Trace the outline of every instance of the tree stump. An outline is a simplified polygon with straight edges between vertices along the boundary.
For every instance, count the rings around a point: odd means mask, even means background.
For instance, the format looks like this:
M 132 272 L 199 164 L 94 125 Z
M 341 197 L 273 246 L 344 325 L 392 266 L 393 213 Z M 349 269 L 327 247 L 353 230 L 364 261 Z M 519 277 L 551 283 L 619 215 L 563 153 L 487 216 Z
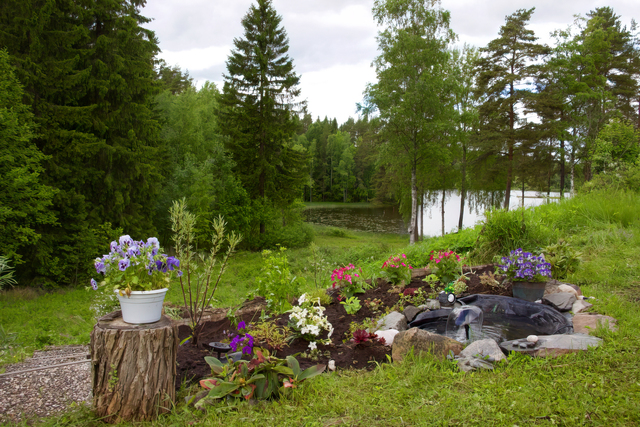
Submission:
M 176 355 L 179 342 L 178 327 L 173 325 L 169 318 L 162 316 L 161 320 L 152 324 L 134 325 L 125 323 L 122 319 L 120 311 L 115 311 L 99 319 L 91 334 L 92 385 L 93 395 L 93 403 L 95 414 L 107 422 L 155 420 L 158 414 L 169 412 L 175 399 Z

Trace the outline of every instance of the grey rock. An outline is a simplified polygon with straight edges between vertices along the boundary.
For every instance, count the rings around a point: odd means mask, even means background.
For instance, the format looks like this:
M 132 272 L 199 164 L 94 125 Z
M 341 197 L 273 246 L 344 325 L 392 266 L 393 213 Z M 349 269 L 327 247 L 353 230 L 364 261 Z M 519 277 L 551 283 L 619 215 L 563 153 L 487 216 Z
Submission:
M 394 311 L 389 314 L 382 319 L 378 321 L 377 330 L 384 331 L 384 330 L 395 329 L 399 331 L 405 331 L 407 328 L 407 320 L 404 314 Z
M 580 313 L 573 316 L 573 325 L 575 333 L 581 333 L 588 334 L 591 332 L 596 330 L 598 326 L 607 327 L 613 331 L 617 331 L 617 321 L 615 318 L 595 313 Z
M 584 300 L 577 300 L 573 305 L 571 311 L 575 314 L 581 313 L 582 312 L 593 306 L 592 304 Z
M 411 322 L 416 316 L 416 315 L 424 310 L 414 306 L 409 306 L 405 308 L 403 312 L 406 318 L 407 322 Z
M 522 348 L 522 343 L 517 346 L 513 345 L 514 341 L 505 341 L 499 345 L 505 352 L 514 351 L 527 354 L 536 357 L 555 357 L 563 355 L 587 350 L 592 347 L 597 347 L 601 344 L 602 340 L 598 338 L 579 333 L 577 334 L 567 334 L 543 336 L 539 336 L 539 340 L 537 344 L 534 348 Z
M 470 372 L 479 369 L 493 370 L 494 368 L 493 364 L 487 360 L 471 356 L 472 357 L 462 357 L 457 360 L 457 365 L 460 370 L 464 372 Z
M 462 350 L 463 346 L 460 342 L 444 336 L 416 328 L 412 328 L 396 335 L 394 341 L 392 349 L 392 357 L 394 361 L 401 361 L 407 353 L 413 348 L 415 354 L 422 352 L 429 352 L 437 356 L 442 359 L 446 357 L 450 351 L 455 355 L 459 354 Z
M 461 357 L 467 357 L 478 356 L 481 358 L 489 357 L 493 361 L 501 361 L 507 359 L 498 345 L 494 340 L 490 339 L 481 340 L 475 341 L 468 345 L 460 354 Z
M 555 293 L 543 296 L 542 303 L 553 307 L 559 311 L 564 312 L 571 310 L 573 306 L 577 299 L 573 293 L 568 293 L 563 292 L 559 293 Z
M 441 306 L 438 300 L 436 299 L 428 299 L 425 304 L 419 306 L 423 311 L 427 309 L 430 310 L 437 310 L 441 308 Z
M 519 344 L 519 348 L 525 349 L 528 348 L 528 347 L 527 343 L 522 342 Z
M 582 295 L 581 289 L 579 286 L 567 283 L 562 282 L 552 279 L 546 282 L 545 291 L 545 295 L 562 292 L 569 292 L 574 293 L 569 291 L 568 287 L 572 288 L 575 292 L 575 295 L 578 296 Z

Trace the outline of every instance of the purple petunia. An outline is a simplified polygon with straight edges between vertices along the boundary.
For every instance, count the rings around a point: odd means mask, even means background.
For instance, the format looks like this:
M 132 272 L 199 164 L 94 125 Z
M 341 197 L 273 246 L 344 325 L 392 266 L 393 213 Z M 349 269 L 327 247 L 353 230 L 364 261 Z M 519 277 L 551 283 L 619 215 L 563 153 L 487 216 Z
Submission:
M 119 238 L 120 247 L 121 246 L 128 246 L 133 244 L 133 239 L 128 235 L 124 235 Z
M 123 259 L 121 259 L 118 264 L 119 268 L 120 271 L 124 271 L 130 266 L 130 262 L 129 259 L 125 258 Z
M 98 285 L 96 281 L 93 278 L 90 280 L 91 286 L 93 289 L 93 290 L 97 290 L 98 289 Z

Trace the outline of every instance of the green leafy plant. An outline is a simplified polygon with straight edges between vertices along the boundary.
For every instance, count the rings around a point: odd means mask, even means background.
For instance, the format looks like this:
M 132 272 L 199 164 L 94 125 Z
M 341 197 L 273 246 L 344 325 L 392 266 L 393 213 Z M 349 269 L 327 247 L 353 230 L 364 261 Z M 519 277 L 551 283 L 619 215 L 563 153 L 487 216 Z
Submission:
M 551 275 L 557 279 L 565 279 L 570 274 L 575 272 L 579 268 L 581 261 L 581 252 L 573 249 L 569 243 L 563 239 L 560 239 L 556 244 L 547 246 L 542 250 L 546 261 L 551 265 Z
M 428 275 L 422 280 L 425 282 L 429 285 L 432 291 L 430 295 L 430 297 L 434 297 L 436 295 L 445 288 L 444 287 L 443 284 L 442 286 L 439 277 L 433 273 Z
M 500 281 L 498 281 L 494 272 L 488 271 L 478 276 L 482 285 L 493 287 L 501 287 L 501 285 Z
M 404 307 L 408 305 L 418 306 L 425 303 L 428 297 L 425 291 L 421 288 L 405 288 L 401 294 L 398 303 L 398 307 Z
M 258 286 L 258 294 L 265 297 L 267 301 L 267 307 L 274 312 L 281 313 L 285 312 L 291 308 L 291 303 L 299 292 L 300 287 L 305 284 L 304 278 L 295 276 L 291 273 L 286 253 L 286 248 L 280 246 L 277 251 L 265 250 L 262 253 L 264 264 L 261 275 L 257 280 Z
M 453 251 L 440 251 L 436 253 L 432 251 L 429 258 L 429 266 L 433 272 L 438 278 L 441 283 L 448 284 L 456 278 L 457 274 L 461 267 L 460 263 L 461 259 L 460 256 Z
M 283 393 L 286 388 L 296 388 L 301 382 L 314 377 L 322 373 L 326 367 L 325 365 L 317 365 L 301 370 L 298 362 L 294 356 L 289 356 L 285 359 L 280 359 L 273 356 L 266 350 L 255 348 L 252 359 L 248 361 L 244 360 L 230 361 L 226 364 L 214 357 L 204 357 L 212 370 L 212 377 L 200 381 L 200 385 L 205 389 L 210 390 L 206 397 L 196 403 L 195 407 L 201 407 L 213 399 L 220 399 L 227 396 L 249 399 L 253 398 L 260 399 L 276 399 Z
M 325 289 L 316 289 L 308 293 L 310 301 L 311 300 L 320 300 L 320 304 L 323 306 L 327 306 L 332 303 L 332 298 L 327 292 Z
M 361 305 L 360 301 L 357 297 L 353 296 L 348 298 L 344 301 L 339 302 L 344 306 L 344 307 L 347 314 L 351 315 L 355 314 L 361 309 Z
M 367 298 L 369 299 L 365 299 L 364 303 L 365 307 L 368 307 L 371 312 L 375 315 L 379 315 L 381 311 L 381 306 L 382 308 L 383 304 L 382 300 L 378 298 L 373 299 Z
M 314 284 L 316 289 L 324 289 L 328 287 L 328 281 L 324 272 L 329 269 L 329 263 L 323 258 L 319 247 L 315 243 L 311 243 L 310 248 L 311 250 L 312 258 L 309 263 L 314 280 Z
M 182 269 L 185 274 L 179 274 L 179 278 L 183 297 L 184 307 L 190 319 L 190 325 L 194 345 L 198 344 L 199 334 L 202 328 L 199 328 L 206 308 L 210 305 L 217 290 L 230 258 L 242 237 L 234 232 L 225 234 L 226 223 L 221 216 L 212 222 L 211 248 L 208 254 L 197 254 L 194 245 L 195 237 L 196 215 L 190 213 L 187 209 L 185 198 L 174 202 L 170 210 L 171 221 L 176 253 L 182 261 Z M 223 255 L 219 269 L 215 272 L 218 261 L 217 255 L 221 252 L 223 245 L 226 245 L 226 250 Z
M 6 286 L 13 286 L 17 283 L 14 277 L 13 267 L 10 266 L 6 257 L 0 255 L 0 291 Z
M 402 255 L 389 257 L 382 265 L 382 276 L 386 278 L 390 282 L 395 285 L 408 284 L 411 280 L 411 271 L 413 267 L 405 262 L 406 258 L 406 254 L 400 254 Z
M 262 347 L 267 347 L 276 350 L 282 350 L 287 344 L 287 338 L 290 334 L 291 330 L 288 326 L 279 326 L 272 320 L 267 320 L 265 319 L 253 325 L 251 325 L 250 330 L 256 344 Z
M 447 293 L 452 293 L 456 295 L 459 295 L 467 291 L 467 286 L 466 282 L 467 280 L 466 276 L 462 276 L 455 281 L 451 282 L 445 287 L 444 291 Z

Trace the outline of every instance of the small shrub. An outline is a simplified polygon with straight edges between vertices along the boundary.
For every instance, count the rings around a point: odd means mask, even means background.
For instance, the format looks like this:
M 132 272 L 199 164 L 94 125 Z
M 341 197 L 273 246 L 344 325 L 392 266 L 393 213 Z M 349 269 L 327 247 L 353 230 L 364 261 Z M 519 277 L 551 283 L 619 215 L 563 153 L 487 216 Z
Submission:
M 291 303 L 299 292 L 300 287 L 305 284 L 304 278 L 293 276 L 290 270 L 285 247 L 279 247 L 277 251 L 265 250 L 262 253 L 265 265 L 260 276 L 257 280 L 258 286 L 258 294 L 265 297 L 267 301 L 267 307 L 271 310 L 280 313 L 284 312 L 291 308 Z
M 482 285 L 487 286 L 494 287 L 496 288 L 501 287 L 501 283 L 498 281 L 494 272 L 488 271 L 479 276 L 480 281 Z
M 319 299 L 321 305 L 323 306 L 327 306 L 331 304 L 332 300 L 331 296 L 328 295 L 326 290 L 324 289 L 316 289 L 310 292 L 309 293 L 309 299 L 312 300 L 317 300 Z
M 273 321 L 265 320 L 253 325 L 250 328 L 255 343 L 261 346 L 267 346 L 275 350 L 281 350 L 287 346 L 287 338 L 290 334 L 291 330 L 288 326 L 279 326 Z
M 340 302 L 344 307 L 347 314 L 352 315 L 356 314 L 361 308 L 361 306 L 360 302 L 358 298 L 354 296 L 352 296 L 343 301 Z
M 542 250 L 546 261 L 551 265 L 551 269 L 552 277 L 559 279 L 565 279 L 570 274 L 575 272 L 579 267 L 582 253 L 572 248 L 565 240 L 561 239 L 556 244 L 547 246 Z

